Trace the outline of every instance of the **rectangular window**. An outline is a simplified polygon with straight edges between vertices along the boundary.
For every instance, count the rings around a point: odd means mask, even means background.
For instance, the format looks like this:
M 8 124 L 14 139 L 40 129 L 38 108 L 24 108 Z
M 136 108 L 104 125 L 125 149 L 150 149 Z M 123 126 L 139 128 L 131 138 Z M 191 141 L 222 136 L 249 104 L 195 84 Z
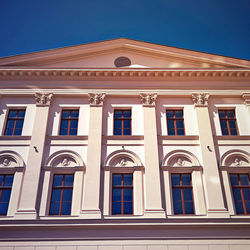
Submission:
M 230 178 L 232 189 L 234 201 L 236 212 L 238 214 L 250 214 L 250 192 L 249 175 L 247 174 L 230 174 Z
M 131 174 L 113 174 L 112 177 L 112 214 L 115 215 L 120 215 L 133 214 L 133 175 Z
M 168 110 L 166 111 L 167 121 L 168 135 L 185 135 L 184 124 L 183 114 L 183 110 Z
M 7 215 L 7 214 L 9 203 L 11 192 L 13 180 L 13 175 L 0 175 L 0 215 Z
M 79 110 L 62 110 L 61 122 L 60 129 L 60 135 L 77 135 L 78 123 Z
M 235 111 L 233 110 L 219 110 L 219 114 L 220 124 L 222 132 L 222 135 L 238 135 L 237 126 L 235 115 Z
M 115 110 L 114 113 L 114 135 L 131 135 L 131 110 Z
M 173 200 L 174 210 L 174 214 L 194 214 L 194 207 L 193 196 L 192 187 L 191 174 L 173 174 L 171 175 L 172 189 Z
M 74 175 L 72 174 L 57 174 L 59 175 L 54 175 L 51 199 L 50 210 L 49 214 L 52 215 L 70 215 L 71 213 L 72 196 L 73 188 Z
M 7 123 L 6 124 L 5 131 L 4 135 L 12 136 L 17 135 L 21 135 L 22 133 L 24 119 L 25 113 L 25 109 L 10 109 L 8 113 Z

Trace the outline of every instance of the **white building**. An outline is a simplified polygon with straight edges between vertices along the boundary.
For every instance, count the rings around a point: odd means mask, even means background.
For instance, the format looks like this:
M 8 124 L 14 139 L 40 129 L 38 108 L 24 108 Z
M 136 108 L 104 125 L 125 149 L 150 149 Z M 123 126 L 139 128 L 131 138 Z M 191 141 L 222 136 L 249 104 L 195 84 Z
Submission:
M 162 250 L 209 250 L 250 249 L 250 115 L 250 61 L 231 58 L 126 39 L 116 39 L 107 41 L 4 58 L 0 59 L 0 213 L 0 249 L 75 249 Z

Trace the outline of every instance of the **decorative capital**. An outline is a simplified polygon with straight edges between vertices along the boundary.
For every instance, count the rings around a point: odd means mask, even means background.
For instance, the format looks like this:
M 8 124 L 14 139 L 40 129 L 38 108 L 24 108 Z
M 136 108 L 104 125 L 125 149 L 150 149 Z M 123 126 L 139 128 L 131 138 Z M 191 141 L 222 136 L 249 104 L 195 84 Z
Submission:
M 105 93 L 101 93 L 97 94 L 98 93 L 89 93 L 88 96 L 90 104 L 90 106 L 102 106 L 106 95 Z
M 52 100 L 53 94 L 54 93 L 35 93 L 35 98 L 37 107 L 38 106 L 49 106 Z
M 155 103 L 157 98 L 157 94 L 155 93 L 141 93 L 140 95 L 142 104 L 144 105 L 142 106 L 155 106 Z
M 208 99 L 210 95 L 207 93 L 193 93 L 192 95 L 192 99 L 194 103 L 195 107 L 207 107 L 208 105 Z
M 244 100 L 245 105 L 250 106 L 250 93 L 244 93 L 243 92 L 242 97 Z

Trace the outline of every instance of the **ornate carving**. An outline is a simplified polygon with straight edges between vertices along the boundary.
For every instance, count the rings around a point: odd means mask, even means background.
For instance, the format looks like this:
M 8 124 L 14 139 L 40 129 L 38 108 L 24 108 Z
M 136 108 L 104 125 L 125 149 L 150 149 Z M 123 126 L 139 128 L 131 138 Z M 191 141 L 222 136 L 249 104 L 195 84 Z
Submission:
M 239 166 L 243 163 L 242 162 L 239 158 L 235 158 L 232 165 L 235 166 Z
M 4 159 L 2 164 L 6 167 L 10 165 L 11 162 L 10 161 L 8 158 L 6 158 Z
M 121 166 L 126 166 L 128 163 L 129 162 L 125 159 L 121 159 L 120 163 L 118 164 Z
M 204 106 L 208 106 L 208 99 L 210 95 L 207 93 L 193 93 L 192 95 L 192 99 L 194 103 L 194 104 L 196 107 L 202 106 L 206 107 Z
M 242 97 L 244 100 L 245 105 L 250 106 L 250 93 L 244 93 L 243 92 Z
M 177 163 L 178 166 L 182 166 L 186 163 L 180 158 L 179 158 L 176 163 Z
M 35 98 L 37 107 L 38 106 L 49 106 L 51 102 L 53 95 L 52 93 L 35 93 Z
M 69 160 L 66 158 L 64 158 L 61 163 L 63 167 L 64 166 L 69 166 L 70 164 L 70 160 Z
M 105 93 L 95 94 L 97 93 L 89 93 L 88 96 L 90 104 L 90 105 L 97 106 L 102 106 L 104 101 L 104 99 L 106 95 Z
M 141 93 L 140 95 L 142 104 L 145 106 L 154 106 L 157 98 L 157 94 L 155 93 Z

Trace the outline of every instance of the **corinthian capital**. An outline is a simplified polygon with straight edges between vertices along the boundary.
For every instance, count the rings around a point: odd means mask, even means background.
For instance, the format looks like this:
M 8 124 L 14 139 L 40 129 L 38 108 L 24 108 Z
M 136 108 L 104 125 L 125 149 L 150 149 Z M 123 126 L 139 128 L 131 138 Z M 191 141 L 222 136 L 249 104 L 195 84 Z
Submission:
M 104 101 L 104 99 L 106 95 L 105 93 L 89 93 L 88 95 L 89 101 L 91 106 L 102 106 Z
M 155 103 L 157 98 L 157 94 L 155 93 L 141 93 L 140 95 L 142 104 L 144 105 L 142 106 L 155 106 Z
M 38 106 L 49 106 L 51 102 L 53 95 L 53 93 L 35 93 L 35 98 L 37 107 Z
M 208 99 L 210 95 L 207 93 L 193 93 L 192 95 L 192 99 L 194 103 L 195 107 L 204 107 L 208 106 Z

